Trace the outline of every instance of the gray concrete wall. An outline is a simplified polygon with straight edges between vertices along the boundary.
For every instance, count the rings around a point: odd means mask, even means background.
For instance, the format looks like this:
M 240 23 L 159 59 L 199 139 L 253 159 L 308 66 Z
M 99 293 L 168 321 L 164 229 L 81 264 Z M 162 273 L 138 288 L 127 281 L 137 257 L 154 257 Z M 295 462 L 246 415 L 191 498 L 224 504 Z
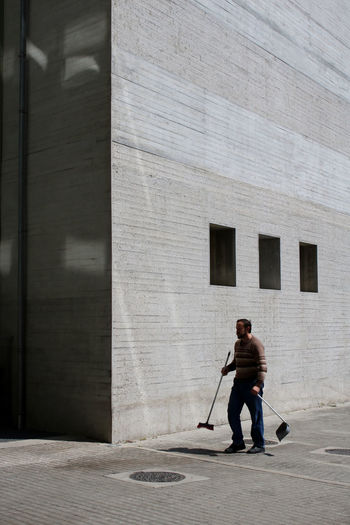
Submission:
M 29 40 L 27 44 L 29 73 L 28 218 L 26 377 L 26 419 L 28 428 L 84 434 L 103 439 L 110 439 L 110 322 L 110 49 L 110 2 L 93 0 L 53 2 L 31 0 L 30 5 Z M 14 340 L 14 356 L 16 347 L 17 211 L 18 74 L 19 2 L 5 1 L 4 76 L 4 133 L 1 190 L 1 239 L 2 307 L 1 326 L 3 335 Z M 12 389 L 16 397 L 17 386 L 15 374 Z M 16 372 L 16 357 L 11 365 Z M 15 396 L 12 410 L 16 413 Z
M 268 368 L 266 396 L 283 411 L 347 400 L 350 395 L 346 372 L 349 368 L 349 165 L 349 7 L 346 1 L 320 2 L 259 1 L 187 0 L 114 0 L 112 4 L 112 31 L 110 35 L 110 2 L 82 1 L 55 3 L 31 0 L 29 41 L 28 272 L 26 388 L 28 426 L 62 432 L 77 432 L 103 439 L 123 440 L 191 428 L 206 417 L 227 352 L 233 348 L 235 318 L 251 317 L 254 332 L 266 345 Z M 1 368 L 12 350 L 12 386 L 14 414 L 16 406 L 16 343 L 18 67 L 18 2 L 5 1 L 3 124 L 0 267 L 1 277 Z M 210 286 L 209 223 L 236 228 L 236 287 Z M 259 234 L 281 239 L 281 290 L 259 289 Z M 318 245 L 318 293 L 300 292 L 299 242 Z M 226 377 L 212 418 L 217 423 L 226 421 L 226 403 L 232 377 Z M 112 79 L 110 73 L 110 48 L 112 41 Z
M 349 170 L 350 166 L 349 35 L 347 29 L 350 13 L 347 1 L 321 2 L 258 1 L 223 1 L 114 0 L 112 18 L 112 140 L 113 378 L 112 387 L 114 441 L 191 428 L 206 417 L 226 354 L 233 347 L 235 318 L 251 317 L 254 332 L 266 345 L 268 368 L 265 396 L 283 412 L 349 399 L 349 276 Z M 209 286 L 209 223 L 236 228 L 237 287 Z M 258 234 L 281 238 L 281 290 L 259 290 Z M 318 245 L 318 293 L 300 292 L 299 261 L 299 241 Z M 225 378 L 213 418 L 214 423 L 226 421 L 226 403 L 232 377 Z
M 17 228 L 17 169 L 18 161 L 17 157 L 18 141 L 18 67 L 15 73 L 16 58 L 19 54 L 19 3 L 2 2 L 3 14 L 2 57 L 2 115 L 1 152 L 2 156 L 1 169 L 1 180 L 0 205 L 1 221 L 0 268 L 1 272 L 0 287 L 1 298 L 0 319 L 1 323 L 0 356 L 1 362 L 0 369 L 2 378 L 7 378 L 6 387 L 1 388 L 1 405 L 6 415 L 6 420 L 11 419 L 11 405 L 17 406 L 17 395 L 16 374 L 17 364 L 15 350 L 15 339 L 17 328 L 17 302 L 16 298 L 17 288 L 17 246 L 16 242 Z M 5 385 L 2 380 L 1 385 Z

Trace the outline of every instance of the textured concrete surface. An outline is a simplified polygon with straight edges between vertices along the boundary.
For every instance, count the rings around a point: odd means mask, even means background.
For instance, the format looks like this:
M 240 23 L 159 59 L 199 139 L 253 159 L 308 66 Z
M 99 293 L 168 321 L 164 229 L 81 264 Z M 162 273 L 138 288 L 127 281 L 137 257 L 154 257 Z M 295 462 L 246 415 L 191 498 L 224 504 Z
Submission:
M 348 1 L 288 0 L 77 0 L 55 3 L 31 0 L 28 48 L 29 96 L 26 369 L 27 421 L 38 429 L 79 433 L 116 442 L 191 428 L 194 417 L 209 407 L 222 364 L 234 341 L 234 325 L 236 318 L 251 317 L 254 333 L 265 343 L 268 365 L 266 395 L 284 411 L 349 400 L 349 305 L 350 227 L 349 218 L 350 126 Z M 12 385 L 0 389 L 0 397 L 13 397 L 12 412 L 16 416 L 17 380 L 17 181 L 19 0 L 4 0 L 3 125 L 0 206 L 1 224 L 0 261 L 1 287 L 0 330 L 4 337 L 0 343 L 0 376 L 12 377 Z M 209 223 L 236 228 L 236 287 L 209 285 Z M 259 290 L 258 234 L 279 237 L 281 249 L 281 290 Z M 299 292 L 299 241 L 318 245 L 318 293 Z M 226 378 L 217 403 L 217 422 L 225 422 L 226 398 L 231 378 Z
M 215 427 L 215 431 L 197 430 L 119 445 L 63 439 L 0 440 L 0 488 L 1 494 L 0 525 L 55 525 L 160 524 L 193 524 L 224 525 L 241 524 L 312 525 L 344 524 L 350 521 L 349 489 L 350 485 L 350 456 L 344 456 L 313 452 L 326 447 L 350 449 L 350 403 L 343 406 L 298 412 L 287 417 L 292 431 L 280 444 L 267 447 L 265 455 L 249 456 L 243 452 L 226 456 L 222 452 L 230 438 L 228 426 Z M 149 483 L 126 482 L 109 475 L 151 470 L 183 473 L 188 476 L 187 482 L 160 488 Z M 267 439 L 276 440 L 274 432 L 279 424 L 278 417 L 265 417 Z M 191 476 L 206 478 L 199 481 L 192 481 Z M 245 434 L 249 434 L 248 425 L 244 424 Z
M 349 265 L 349 135 L 350 131 L 349 76 L 349 3 L 343 0 L 333 2 L 262 0 L 257 1 L 193 0 L 113 0 L 112 5 L 112 93 L 111 97 L 112 183 L 112 374 L 113 442 L 188 429 L 195 413 L 209 405 L 217 375 L 234 340 L 234 321 L 245 316 L 253 321 L 253 332 L 265 343 L 268 367 L 266 390 L 271 400 L 286 411 L 349 400 Z M 210 286 L 209 223 L 236 228 L 236 287 Z M 259 234 L 280 238 L 281 254 L 281 290 L 259 289 Z M 300 292 L 299 242 L 318 245 L 318 293 Z M 225 392 L 218 398 L 218 413 L 222 423 L 225 419 Z

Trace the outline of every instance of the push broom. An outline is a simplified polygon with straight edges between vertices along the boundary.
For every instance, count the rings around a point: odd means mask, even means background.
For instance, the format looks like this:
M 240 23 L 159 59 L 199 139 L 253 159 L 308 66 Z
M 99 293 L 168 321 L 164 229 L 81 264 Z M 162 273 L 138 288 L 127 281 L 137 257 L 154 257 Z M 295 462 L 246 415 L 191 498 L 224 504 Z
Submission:
M 209 424 L 209 419 L 213 409 L 219 389 L 220 388 L 223 376 L 222 374 L 215 394 L 213 402 L 211 406 L 207 420 L 205 423 L 198 423 L 197 428 L 205 428 L 209 430 L 214 430 L 214 426 L 213 424 Z M 226 366 L 231 352 L 229 351 L 227 356 L 226 361 L 224 366 Z

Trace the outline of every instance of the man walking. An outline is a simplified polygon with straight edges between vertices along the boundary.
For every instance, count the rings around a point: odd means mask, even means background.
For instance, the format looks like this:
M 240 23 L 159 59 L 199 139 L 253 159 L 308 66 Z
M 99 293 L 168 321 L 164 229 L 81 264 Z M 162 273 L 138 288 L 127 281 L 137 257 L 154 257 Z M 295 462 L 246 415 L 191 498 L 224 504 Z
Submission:
M 235 344 L 234 351 L 234 359 L 230 364 L 222 368 L 221 373 L 226 376 L 230 371 L 236 370 L 236 372 L 228 406 L 228 420 L 233 433 L 232 438 L 233 442 L 229 447 L 225 449 L 224 453 L 235 453 L 246 448 L 243 437 L 240 415 L 245 402 L 249 410 L 252 422 L 251 429 L 251 435 L 253 442 L 253 446 L 246 452 L 252 454 L 265 452 L 264 430 L 262 402 L 257 394 L 263 395 L 264 380 L 267 370 L 264 349 L 264 347 L 260 340 L 251 334 L 251 322 L 246 319 L 239 319 L 236 324 L 236 332 L 238 339 Z

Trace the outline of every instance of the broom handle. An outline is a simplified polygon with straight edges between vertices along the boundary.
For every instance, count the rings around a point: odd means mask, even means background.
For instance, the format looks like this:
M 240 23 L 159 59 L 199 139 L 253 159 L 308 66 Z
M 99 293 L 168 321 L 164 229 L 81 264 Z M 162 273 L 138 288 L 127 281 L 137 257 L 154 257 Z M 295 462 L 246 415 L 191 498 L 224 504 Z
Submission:
M 259 394 L 257 394 L 260 399 L 276 414 L 284 423 L 287 423 L 283 418 L 269 403 Z
M 222 381 L 223 376 L 221 373 L 221 376 L 216 392 L 211 408 L 207 419 L 206 424 L 209 422 L 210 416 L 213 409 L 214 404 L 216 400 L 217 395 Z M 226 361 L 224 366 L 226 366 L 231 352 L 229 351 L 227 356 Z

